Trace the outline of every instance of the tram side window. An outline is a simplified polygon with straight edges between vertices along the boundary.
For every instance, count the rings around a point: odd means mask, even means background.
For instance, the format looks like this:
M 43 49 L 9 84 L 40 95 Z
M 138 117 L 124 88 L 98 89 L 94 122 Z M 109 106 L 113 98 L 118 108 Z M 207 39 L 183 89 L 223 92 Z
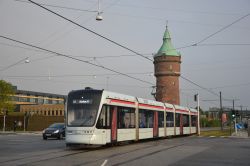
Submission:
M 154 112 L 150 110 L 139 110 L 139 127 L 142 128 L 153 128 Z
M 119 129 L 128 128 L 135 128 L 135 110 L 134 108 L 122 107 L 118 107 L 118 119 L 117 124 L 118 122 L 118 127 Z
M 158 127 L 161 128 L 159 127 L 164 127 L 164 112 L 159 111 L 158 114 Z
M 180 114 L 178 113 L 176 113 L 175 117 L 176 127 L 180 127 Z
M 183 114 L 183 127 L 189 127 L 189 115 L 187 115 Z
M 167 123 L 166 126 L 169 127 L 174 127 L 174 113 L 170 112 L 167 112 L 166 118 L 167 120 L 166 119 Z
M 110 129 L 110 122 L 111 124 L 110 119 L 110 107 L 111 107 L 113 106 L 103 105 L 101 112 L 101 115 L 100 113 L 99 118 L 97 124 L 97 128 L 100 129 Z
M 197 117 L 195 115 L 191 115 L 191 125 L 192 127 L 196 127 L 197 121 Z

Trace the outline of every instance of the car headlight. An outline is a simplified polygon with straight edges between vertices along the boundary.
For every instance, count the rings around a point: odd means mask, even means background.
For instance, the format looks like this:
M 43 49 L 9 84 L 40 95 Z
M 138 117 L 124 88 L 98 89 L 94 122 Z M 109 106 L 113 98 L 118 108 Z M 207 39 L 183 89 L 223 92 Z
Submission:
M 52 133 L 59 133 L 59 130 L 57 130 Z

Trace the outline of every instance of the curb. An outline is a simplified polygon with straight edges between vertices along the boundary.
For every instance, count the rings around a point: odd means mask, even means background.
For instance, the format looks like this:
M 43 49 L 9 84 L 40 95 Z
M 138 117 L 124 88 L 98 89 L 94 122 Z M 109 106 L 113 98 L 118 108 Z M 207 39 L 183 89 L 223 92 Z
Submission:
M 6 131 L 8 132 L 0 132 L 0 135 L 42 135 L 42 132 L 41 131 L 35 132 L 10 132 Z

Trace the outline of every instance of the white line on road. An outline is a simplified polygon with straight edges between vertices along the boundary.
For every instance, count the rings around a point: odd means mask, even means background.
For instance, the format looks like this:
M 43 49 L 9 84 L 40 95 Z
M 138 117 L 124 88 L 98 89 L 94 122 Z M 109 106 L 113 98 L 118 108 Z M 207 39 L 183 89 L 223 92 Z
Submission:
M 105 166 L 106 165 L 108 160 L 106 159 L 101 165 L 101 166 Z

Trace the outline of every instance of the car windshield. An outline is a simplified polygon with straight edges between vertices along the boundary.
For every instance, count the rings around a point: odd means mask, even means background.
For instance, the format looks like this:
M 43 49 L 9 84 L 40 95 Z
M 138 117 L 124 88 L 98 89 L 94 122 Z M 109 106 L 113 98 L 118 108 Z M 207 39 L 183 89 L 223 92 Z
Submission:
M 67 117 L 67 125 L 76 127 L 81 126 L 93 126 L 95 122 L 100 103 L 102 92 L 103 91 L 93 90 L 82 90 L 80 91 L 75 91 L 71 92 L 68 96 L 68 100 Z
M 51 125 L 50 124 L 49 128 L 63 128 L 64 126 L 64 124 L 62 123 L 55 123 Z

